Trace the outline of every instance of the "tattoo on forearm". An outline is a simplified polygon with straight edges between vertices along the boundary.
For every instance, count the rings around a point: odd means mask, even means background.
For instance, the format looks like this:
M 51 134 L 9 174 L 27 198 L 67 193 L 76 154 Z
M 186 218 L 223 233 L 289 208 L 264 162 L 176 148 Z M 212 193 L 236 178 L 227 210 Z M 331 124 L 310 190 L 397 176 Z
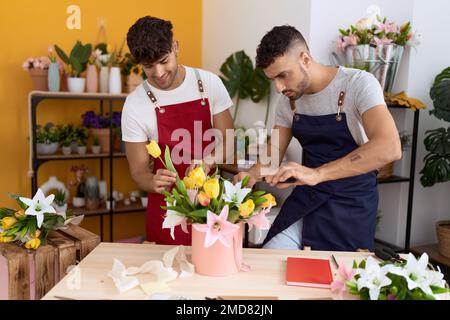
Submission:
M 355 155 L 350 158 L 351 162 L 353 162 L 357 161 L 361 159 L 361 156 L 358 154 Z

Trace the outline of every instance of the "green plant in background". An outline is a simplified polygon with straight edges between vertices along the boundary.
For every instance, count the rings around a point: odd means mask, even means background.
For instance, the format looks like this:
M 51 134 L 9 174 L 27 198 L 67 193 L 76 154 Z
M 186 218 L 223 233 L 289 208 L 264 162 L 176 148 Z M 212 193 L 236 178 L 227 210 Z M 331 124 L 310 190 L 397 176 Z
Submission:
M 424 140 L 425 148 L 428 153 L 424 159 L 424 167 L 421 171 L 421 182 L 424 187 L 428 187 L 432 186 L 436 183 L 446 182 L 450 180 L 450 127 L 446 128 L 442 127 L 440 128 L 426 131 L 426 136 Z M 431 99 L 433 100 L 434 110 L 430 110 L 430 114 L 434 115 L 438 119 L 450 122 L 450 66 L 441 72 L 435 79 L 430 92 Z
M 270 82 L 259 67 L 254 69 L 251 58 L 242 50 L 231 54 L 222 65 L 220 69 L 221 75 L 220 77 L 232 99 L 236 96 L 236 104 L 233 118 L 235 122 L 237 116 L 240 100 L 250 98 L 253 102 L 257 103 L 270 94 Z M 267 124 L 268 111 L 270 100 L 269 98 L 266 113 L 266 119 L 265 123 Z
M 86 140 L 87 140 L 89 136 L 88 129 L 83 126 L 78 126 L 76 129 L 76 141 L 77 141 L 79 146 L 83 146 L 86 145 Z
M 85 71 L 87 67 L 88 62 L 92 52 L 92 45 L 90 44 L 83 45 L 81 41 L 77 41 L 71 51 L 69 56 L 59 47 L 55 44 L 55 50 L 62 61 L 67 65 L 69 74 L 73 77 L 80 77 L 81 73 Z
M 93 146 L 99 146 L 100 144 L 98 135 L 94 135 L 93 140 Z
M 135 61 L 131 53 L 126 53 L 120 62 L 121 74 L 125 76 L 132 74 L 140 75 L 144 80 L 146 79 L 146 75 L 141 66 L 138 65 Z
M 60 141 L 64 147 L 66 147 L 70 146 L 72 142 L 76 142 L 78 139 L 77 128 L 72 124 L 64 124 L 60 129 Z
M 59 142 L 60 138 L 60 129 L 54 125 L 55 124 L 48 122 L 45 126 L 37 125 L 36 128 L 36 139 L 37 143 L 48 144 L 52 143 Z
M 65 191 L 58 189 L 56 193 L 55 192 L 55 196 L 54 200 L 55 204 L 61 207 L 65 205 L 66 203 L 66 195 Z

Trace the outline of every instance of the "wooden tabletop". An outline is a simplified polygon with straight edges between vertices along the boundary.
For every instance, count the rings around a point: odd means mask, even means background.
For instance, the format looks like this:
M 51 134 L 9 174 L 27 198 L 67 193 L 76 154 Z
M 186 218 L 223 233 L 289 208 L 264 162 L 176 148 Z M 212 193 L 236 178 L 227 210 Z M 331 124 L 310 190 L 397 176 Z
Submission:
M 288 256 L 327 258 L 331 257 L 332 252 L 318 251 L 301 251 L 258 249 L 244 249 L 244 263 L 251 266 L 251 270 L 247 272 L 241 272 L 235 275 L 226 277 L 209 277 L 196 274 L 192 277 L 178 278 L 168 283 L 171 291 L 166 294 L 185 297 L 189 299 L 205 299 L 205 297 L 232 296 L 238 297 L 276 297 L 280 299 L 332 299 L 332 294 L 330 290 L 299 287 L 285 285 L 286 260 Z M 140 244 L 100 243 L 79 265 L 81 273 L 79 289 L 72 289 L 68 286 L 69 276 L 64 277 L 58 284 L 45 295 L 42 299 L 58 299 L 57 297 L 76 299 L 99 299 L 141 300 L 149 298 L 139 286 L 120 295 L 112 280 L 107 274 L 112 268 L 113 258 L 119 259 L 127 268 L 133 266 L 138 267 L 149 260 L 162 259 L 164 253 L 174 247 L 160 245 Z M 372 254 L 363 252 L 334 252 L 337 261 L 351 266 L 353 259 L 360 260 Z M 154 281 L 154 276 L 149 274 L 139 274 L 137 276 L 141 284 Z M 190 260 L 190 247 L 186 247 L 186 252 Z M 335 267 L 331 264 L 333 273 L 337 272 Z

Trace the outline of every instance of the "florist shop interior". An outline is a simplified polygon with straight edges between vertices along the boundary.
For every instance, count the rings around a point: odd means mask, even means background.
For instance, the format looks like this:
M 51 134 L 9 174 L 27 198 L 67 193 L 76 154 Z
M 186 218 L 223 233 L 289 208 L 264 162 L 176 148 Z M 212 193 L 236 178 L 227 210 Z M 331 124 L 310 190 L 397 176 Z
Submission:
M 0 3 L 2 46 L 0 64 L 1 147 L 0 196 L 0 299 L 245 299 L 449 299 L 450 267 L 450 47 L 448 43 L 450 3 L 446 0 L 336 0 L 250 0 L 238 1 L 212 0 L 129 0 L 125 7 L 114 1 L 20 1 Z

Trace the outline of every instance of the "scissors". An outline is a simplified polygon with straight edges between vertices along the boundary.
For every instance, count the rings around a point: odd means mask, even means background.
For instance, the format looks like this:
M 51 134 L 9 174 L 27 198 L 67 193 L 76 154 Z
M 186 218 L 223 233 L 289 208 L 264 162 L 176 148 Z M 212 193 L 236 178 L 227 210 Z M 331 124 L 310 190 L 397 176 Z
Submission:
M 388 261 L 400 263 L 406 263 L 406 260 L 403 258 L 397 253 L 392 249 L 387 247 L 380 249 L 377 248 L 374 250 L 375 256 L 384 261 Z

